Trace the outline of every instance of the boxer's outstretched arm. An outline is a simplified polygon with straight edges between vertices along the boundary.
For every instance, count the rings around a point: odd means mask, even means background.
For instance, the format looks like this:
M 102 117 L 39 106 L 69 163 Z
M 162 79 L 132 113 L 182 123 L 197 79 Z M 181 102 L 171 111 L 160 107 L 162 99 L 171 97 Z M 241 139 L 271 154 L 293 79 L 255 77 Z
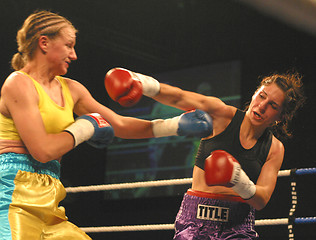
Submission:
M 124 106 L 134 105 L 139 101 L 141 94 L 150 97 L 163 104 L 187 111 L 194 109 L 199 109 L 205 111 L 213 118 L 219 115 L 227 114 L 231 116 L 233 110 L 218 98 L 207 96 L 197 93 L 180 89 L 180 88 L 171 86 L 166 84 L 160 83 L 155 79 L 149 76 L 145 75 L 121 68 L 115 68 L 106 73 L 105 82 L 106 89 L 112 99 Z M 128 103 L 126 103 L 126 99 L 130 99 Z
M 212 120 L 208 114 L 200 110 L 193 110 L 171 119 L 160 119 L 151 121 L 139 119 L 131 117 L 122 116 L 96 101 L 85 87 L 81 84 L 75 81 L 68 79 L 70 89 L 74 92 L 73 96 L 75 104 L 75 113 L 80 116 L 92 112 L 97 112 L 110 123 L 114 130 L 115 136 L 122 138 L 131 139 L 161 137 L 177 135 L 191 136 L 204 137 L 209 135 L 212 133 L 213 127 Z

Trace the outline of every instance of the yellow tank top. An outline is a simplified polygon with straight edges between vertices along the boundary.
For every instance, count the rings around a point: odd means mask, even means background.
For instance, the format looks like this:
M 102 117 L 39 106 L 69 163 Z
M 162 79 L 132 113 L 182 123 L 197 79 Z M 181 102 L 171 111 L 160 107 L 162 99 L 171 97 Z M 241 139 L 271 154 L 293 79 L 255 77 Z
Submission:
M 65 80 L 63 77 L 57 76 L 56 78 L 61 85 L 64 102 L 64 106 L 62 107 L 55 103 L 48 95 L 39 83 L 30 76 L 24 72 L 20 71 L 22 73 L 26 75 L 31 78 L 38 93 L 39 97 L 39 101 L 38 105 L 42 119 L 47 133 L 59 133 L 72 123 L 74 122 L 73 111 L 74 105 L 71 93 Z M 13 119 L 5 117 L 0 112 L 0 154 L 5 147 L 6 143 L 10 143 L 13 139 L 13 142 L 20 142 L 21 139 L 16 129 Z

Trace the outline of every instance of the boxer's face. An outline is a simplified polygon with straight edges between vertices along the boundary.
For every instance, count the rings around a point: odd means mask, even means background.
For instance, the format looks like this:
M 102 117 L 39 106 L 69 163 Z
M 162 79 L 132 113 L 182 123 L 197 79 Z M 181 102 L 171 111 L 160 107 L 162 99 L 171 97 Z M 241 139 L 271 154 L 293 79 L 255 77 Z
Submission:
M 256 91 L 252 98 L 248 111 L 251 120 L 254 125 L 262 125 L 268 127 L 276 122 L 281 120 L 281 115 L 283 107 L 283 103 L 285 99 L 285 94 L 277 85 L 273 83 L 273 84 L 262 86 Z
M 63 75 L 67 73 L 70 62 L 78 59 L 74 48 L 76 41 L 76 34 L 74 28 L 70 27 L 65 27 L 60 30 L 60 35 L 53 39 L 48 39 L 48 45 L 46 54 L 49 61 L 51 70 L 56 75 Z

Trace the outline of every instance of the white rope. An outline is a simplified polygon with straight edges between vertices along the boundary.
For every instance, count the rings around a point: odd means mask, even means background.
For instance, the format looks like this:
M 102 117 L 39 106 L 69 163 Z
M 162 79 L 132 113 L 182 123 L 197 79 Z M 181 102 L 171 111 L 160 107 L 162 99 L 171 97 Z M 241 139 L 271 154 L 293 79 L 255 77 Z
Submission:
M 135 225 L 123 226 L 119 226 L 99 227 L 83 227 L 80 229 L 87 233 L 90 232 L 114 232 L 133 231 L 142 231 L 161 230 L 173 230 L 174 228 L 174 224 L 155 224 L 151 225 Z
M 174 224 L 153 224 L 151 225 L 137 225 L 119 226 L 99 227 L 82 227 L 81 229 L 85 232 L 114 232 L 138 231 L 146 231 L 167 230 L 174 230 Z M 255 222 L 255 226 L 274 225 L 286 225 L 288 224 L 288 220 L 287 218 L 284 218 L 280 219 L 272 219 L 256 220 Z
M 291 170 L 280 170 L 278 173 L 278 177 L 290 176 L 291 172 Z
M 156 187 L 174 185 L 180 185 L 191 184 L 192 182 L 192 178 L 184 178 L 182 179 L 176 179 L 164 180 L 150 181 L 142 182 L 124 183 L 115 184 L 97 185 L 85 186 L 71 187 L 67 187 L 66 190 L 69 193 L 85 192 L 98 191 L 116 190 L 119 189 L 141 188 L 146 187 Z M 291 170 L 280 170 L 278 174 L 279 177 L 288 176 L 290 175 Z
M 191 184 L 192 182 L 192 178 L 185 178 L 183 179 L 177 179 L 165 180 L 151 181 L 143 182 L 123 183 L 117 184 L 97 185 L 88 186 L 72 187 L 68 187 L 67 186 L 66 191 L 70 193 L 80 192 L 99 191 L 113 190 L 120 189 L 136 188 L 149 187 L 169 186 L 170 185 L 180 185 Z
M 256 220 L 255 222 L 255 226 L 259 226 L 272 225 L 287 225 L 288 223 L 288 218 L 284 218 L 280 219 L 268 219 Z

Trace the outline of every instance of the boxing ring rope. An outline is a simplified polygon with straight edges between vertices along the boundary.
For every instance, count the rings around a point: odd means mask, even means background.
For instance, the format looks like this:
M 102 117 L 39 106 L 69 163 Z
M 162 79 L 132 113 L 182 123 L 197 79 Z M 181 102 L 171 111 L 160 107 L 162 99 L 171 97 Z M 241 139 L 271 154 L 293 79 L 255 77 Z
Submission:
M 192 178 L 185 178 L 181 179 L 160 180 L 154 181 L 139 182 L 127 183 L 121 183 L 115 184 L 97 185 L 83 186 L 73 187 L 67 187 L 66 189 L 67 193 L 87 192 L 96 191 L 106 191 L 110 190 L 127 189 L 133 188 L 152 187 L 157 187 L 173 185 L 180 185 L 191 184 L 192 182 Z M 297 169 L 294 173 L 298 175 L 311 174 L 316 174 L 316 168 L 307 168 L 303 169 Z M 293 172 L 293 170 L 281 170 L 278 174 L 278 177 L 282 177 L 289 176 L 291 175 L 291 171 Z
M 147 231 L 168 230 L 174 230 L 174 224 L 150 224 L 148 225 L 136 225 L 120 226 L 98 227 L 81 227 L 82 230 L 86 232 L 94 233 L 101 232 L 118 232 L 139 231 Z M 270 219 L 256 220 L 255 222 L 255 226 L 282 225 L 288 225 L 289 222 L 288 218 L 281 218 L 279 219 Z M 316 217 L 309 217 L 305 218 L 296 218 L 295 220 L 295 224 L 316 223 Z
M 301 168 L 303 169 L 280 170 L 277 177 L 291 177 L 291 191 L 292 205 L 289 214 L 288 218 L 272 219 L 267 219 L 255 220 L 255 226 L 280 225 L 288 225 L 289 236 L 289 240 L 294 240 L 294 236 L 293 227 L 294 224 L 301 224 L 316 223 L 316 217 L 295 217 L 295 212 L 297 204 L 297 197 L 295 176 L 312 174 L 316 174 L 316 168 Z M 162 180 L 141 182 L 125 183 L 87 186 L 69 187 L 66 188 L 67 193 L 89 192 L 94 191 L 103 191 L 123 189 L 139 188 L 148 187 L 157 187 L 173 185 L 184 185 L 192 183 L 192 178 L 185 178 L 179 179 Z M 86 232 L 115 232 L 138 231 L 145 231 L 168 230 L 174 230 L 174 224 L 151 224 L 149 225 L 140 225 L 118 226 L 96 227 L 81 227 L 82 230 Z

